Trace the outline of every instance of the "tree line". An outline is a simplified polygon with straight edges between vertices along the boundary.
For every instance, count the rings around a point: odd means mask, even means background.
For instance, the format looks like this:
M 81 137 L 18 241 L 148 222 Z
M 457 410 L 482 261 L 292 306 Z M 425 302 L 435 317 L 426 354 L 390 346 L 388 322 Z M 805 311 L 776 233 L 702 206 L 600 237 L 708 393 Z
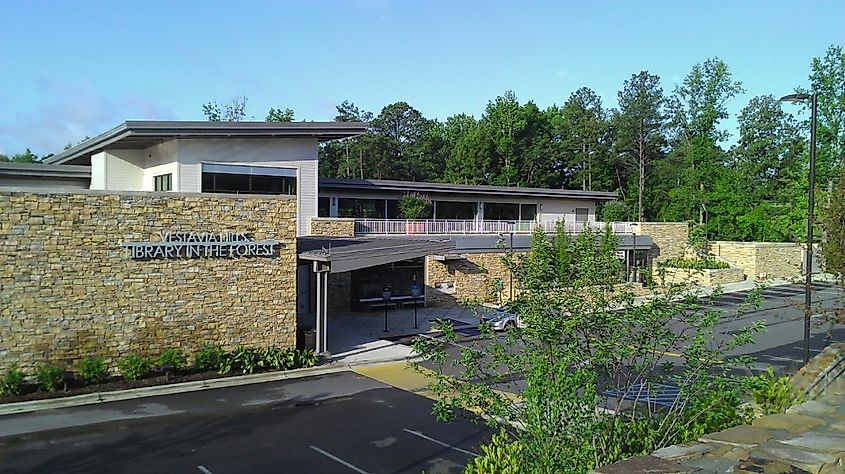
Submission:
M 754 96 L 737 116 L 738 136 L 731 147 L 725 145 L 731 134 L 722 128 L 728 116 L 727 103 L 745 91 L 724 61 L 713 57 L 693 66 L 682 82 L 666 93 L 658 76 L 644 70 L 625 80 L 617 94 L 617 107 L 607 109 L 596 92 L 585 86 L 572 93 L 563 104 L 540 109 L 533 101 L 521 102 L 511 90 L 489 101 L 480 118 L 462 113 L 440 120 L 427 118 L 405 101 L 386 105 L 377 116 L 347 100 L 337 106 L 336 121 L 366 121 L 372 126 L 364 136 L 323 144 L 320 154 L 320 175 L 326 177 L 385 179 L 609 191 L 617 191 L 621 200 L 603 207 L 603 220 L 689 221 L 701 224 L 710 239 L 780 241 L 801 239 L 806 233 L 809 119 L 798 121 L 794 115 L 801 109 L 781 102 L 775 95 Z M 841 46 L 831 46 L 822 57 L 812 59 L 809 76 L 810 90 L 819 93 L 817 192 L 823 209 L 837 183 L 845 152 L 845 54 Z

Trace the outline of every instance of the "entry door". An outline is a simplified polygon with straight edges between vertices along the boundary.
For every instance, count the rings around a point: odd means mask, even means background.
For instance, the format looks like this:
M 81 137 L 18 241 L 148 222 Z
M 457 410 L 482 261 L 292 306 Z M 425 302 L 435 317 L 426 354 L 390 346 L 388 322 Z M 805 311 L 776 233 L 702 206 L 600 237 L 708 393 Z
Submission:
M 310 285 L 311 269 L 309 265 L 299 265 L 297 268 L 297 315 L 303 315 L 310 314 L 311 310 L 310 306 Z

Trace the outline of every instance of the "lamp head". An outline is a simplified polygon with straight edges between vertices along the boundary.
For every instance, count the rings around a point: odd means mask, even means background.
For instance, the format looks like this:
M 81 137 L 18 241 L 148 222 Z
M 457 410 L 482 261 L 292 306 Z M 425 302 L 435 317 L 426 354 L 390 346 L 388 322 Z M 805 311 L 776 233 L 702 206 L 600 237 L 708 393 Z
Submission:
M 812 96 L 810 94 L 800 93 L 794 93 L 796 94 L 791 94 L 781 97 L 779 101 L 796 103 L 805 101 L 811 99 Z

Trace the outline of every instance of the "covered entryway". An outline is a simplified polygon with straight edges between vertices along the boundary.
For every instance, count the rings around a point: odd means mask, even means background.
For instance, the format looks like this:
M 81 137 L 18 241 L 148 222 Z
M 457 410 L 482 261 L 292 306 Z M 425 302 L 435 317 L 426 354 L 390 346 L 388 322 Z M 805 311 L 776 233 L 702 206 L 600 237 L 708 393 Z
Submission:
M 429 255 L 446 253 L 454 250 L 455 242 L 449 239 L 387 238 L 317 237 L 300 237 L 297 244 L 300 261 L 309 263 L 316 280 L 315 310 L 316 314 L 316 351 L 322 354 L 328 352 L 328 316 L 330 279 L 331 275 L 344 273 L 417 259 Z

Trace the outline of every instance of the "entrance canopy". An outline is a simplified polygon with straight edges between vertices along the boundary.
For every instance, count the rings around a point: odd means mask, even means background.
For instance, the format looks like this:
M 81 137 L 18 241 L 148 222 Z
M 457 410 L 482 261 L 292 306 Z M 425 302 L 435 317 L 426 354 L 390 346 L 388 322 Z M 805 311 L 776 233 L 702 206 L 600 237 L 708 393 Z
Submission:
M 431 255 L 455 252 L 455 241 L 447 239 L 420 239 L 403 237 L 389 238 L 322 237 L 298 237 L 297 242 L 299 258 L 305 260 L 319 262 L 329 267 L 330 273 L 340 273 Z

